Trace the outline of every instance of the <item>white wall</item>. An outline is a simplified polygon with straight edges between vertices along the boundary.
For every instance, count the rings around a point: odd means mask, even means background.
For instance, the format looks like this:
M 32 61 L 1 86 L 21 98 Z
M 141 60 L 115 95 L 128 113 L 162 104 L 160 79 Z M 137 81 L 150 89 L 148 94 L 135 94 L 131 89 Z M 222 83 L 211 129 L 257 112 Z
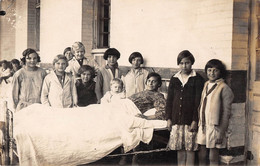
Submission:
M 55 0 L 41 0 L 41 13 L 40 36 L 40 54 L 43 62 L 52 62 L 53 58 L 58 54 L 62 54 L 65 48 L 72 45 L 76 41 L 81 41 L 82 14 L 82 0 L 61 0 L 63 1 Z
M 207 61 L 213 58 L 217 58 L 223 61 L 227 66 L 229 70 L 231 65 L 232 19 L 233 1 L 219 0 L 199 0 L 195 1 L 187 0 L 129 0 L 112 0 L 111 7 L 111 47 L 115 47 L 123 54 L 119 60 L 120 65 L 129 65 L 128 58 L 131 53 L 135 51 L 138 51 L 142 53 L 146 62 L 146 66 L 165 67 L 178 67 L 176 63 L 177 56 L 179 52 L 185 49 L 189 50 L 194 54 L 196 61 L 193 67 L 196 68 L 204 68 Z
M 28 18 L 28 14 L 27 10 L 28 6 L 28 1 L 26 0 L 19 0 L 21 1 L 16 1 L 16 22 L 15 26 L 16 30 L 15 37 L 15 58 L 19 59 L 22 57 L 22 53 L 27 47 L 27 40 L 28 26 L 27 22 Z

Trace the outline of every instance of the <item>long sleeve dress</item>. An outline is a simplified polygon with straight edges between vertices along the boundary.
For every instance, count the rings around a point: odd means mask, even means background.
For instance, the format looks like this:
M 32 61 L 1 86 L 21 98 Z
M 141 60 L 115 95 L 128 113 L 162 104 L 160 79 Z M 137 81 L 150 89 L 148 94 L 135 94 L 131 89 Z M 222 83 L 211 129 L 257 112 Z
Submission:
M 12 97 L 14 105 L 14 109 L 17 111 L 34 103 L 41 103 L 40 99 L 41 97 L 41 93 L 43 81 L 47 73 L 44 69 L 38 67 L 33 71 L 29 71 L 24 68 L 22 68 L 15 73 L 13 77 L 12 84 Z
M 88 82 L 84 84 L 83 84 L 81 79 L 80 78 L 76 84 L 78 99 L 78 106 L 87 106 L 91 104 L 95 104 L 97 103 L 97 99 L 95 91 L 95 82 L 92 80 L 91 80 Z
M 129 97 L 134 94 L 145 90 L 145 85 L 147 77 L 149 73 L 150 72 L 143 68 L 141 68 L 134 70 L 135 69 L 131 69 L 126 75 L 121 78 L 124 84 L 126 95 L 126 97 Z

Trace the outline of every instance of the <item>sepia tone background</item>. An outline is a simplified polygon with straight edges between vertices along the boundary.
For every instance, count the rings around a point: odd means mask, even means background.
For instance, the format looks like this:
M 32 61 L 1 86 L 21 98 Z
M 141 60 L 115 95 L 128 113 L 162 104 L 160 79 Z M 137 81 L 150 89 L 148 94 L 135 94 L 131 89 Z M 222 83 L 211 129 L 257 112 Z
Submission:
M 232 115 L 229 128 L 232 132 L 229 136 L 228 148 L 223 154 L 223 161 L 227 161 L 228 156 L 238 160 L 242 160 L 249 165 L 260 164 L 260 111 L 260 74 L 259 31 L 260 2 L 255 0 L 161 0 L 63 0 L 0 0 L 0 10 L 6 10 L 6 16 L 0 16 L 0 60 L 10 60 L 14 58 L 20 59 L 22 51 L 28 48 L 33 48 L 38 51 L 42 59 L 41 66 L 47 69 L 52 67 L 51 63 L 55 55 L 62 53 L 64 49 L 76 41 L 82 41 L 86 48 L 85 56 L 96 59 L 101 65 L 105 64 L 102 56 L 105 50 L 110 47 L 118 48 L 122 56 L 118 61 L 121 69 L 126 72 L 130 65 L 128 61 L 129 55 L 136 50 L 143 54 L 145 62 L 144 66 L 161 74 L 165 82 L 161 90 L 164 94 L 167 90 L 167 83 L 172 75 L 178 71 L 177 56 L 180 51 L 188 49 L 194 56 L 195 60 L 194 69 L 205 76 L 203 69 L 207 61 L 214 58 L 219 59 L 225 63 L 229 72 L 228 83 L 234 92 L 235 98 L 232 108 Z

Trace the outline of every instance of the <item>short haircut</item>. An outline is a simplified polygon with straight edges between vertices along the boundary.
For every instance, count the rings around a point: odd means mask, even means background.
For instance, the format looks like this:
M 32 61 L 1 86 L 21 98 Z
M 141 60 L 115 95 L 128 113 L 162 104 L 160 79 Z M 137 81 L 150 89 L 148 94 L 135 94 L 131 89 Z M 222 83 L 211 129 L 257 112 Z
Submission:
M 140 57 L 141 59 L 141 63 L 142 65 L 144 61 L 143 58 L 142 54 L 138 52 L 133 52 L 129 57 L 129 61 L 132 65 L 132 60 L 137 57 Z
M 0 65 L 3 66 L 3 64 L 6 64 L 6 68 L 7 66 L 8 68 L 9 64 L 7 60 L 4 60 L 0 62 Z
M 30 48 L 26 48 L 28 49 L 24 50 L 22 54 L 24 56 L 21 58 L 21 62 L 22 60 L 23 64 L 26 64 L 26 57 L 33 53 L 35 53 L 37 56 L 37 62 L 41 62 L 39 54 L 36 52 L 36 50 Z
M 59 54 L 56 56 L 55 57 L 53 60 L 53 65 L 55 65 L 55 63 L 59 61 L 61 59 L 65 60 L 66 62 L 66 66 L 68 66 L 68 61 L 65 55 L 61 54 Z
M 177 60 L 177 64 L 178 66 L 183 58 L 187 58 L 191 61 L 192 65 L 194 64 L 195 60 L 194 56 L 187 50 L 185 50 L 181 51 L 178 55 Z
M 7 60 L 3 60 L 2 63 L 3 64 L 8 64 Z
M 147 84 L 147 80 L 152 77 L 156 77 L 157 80 L 159 84 L 158 83 L 158 87 L 161 87 L 162 83 L 162 81 L 161 77 L 158 73 L 152 72 L 150 73 L 149 73 L 147 77 L 146 82 Z
M 95 77 L 95 72 L 94 68 L 88 65 L 82 65 L 79 69 L 78 74 L 80 74 L 80 75 L 86 71 L 90 71 L 92 79 L 93 78 Z
M 20 65 L 20 61 L 17 59 L 12 59 L 11 62 L 12 64 L 16 64 Z
M 75 52 L 75 50 L 82 49 L 83 49 L 83 50 L 85 54 L 85 47 L 83 43 L 78 41 L 74 43 L 71 48 L 71 52 L 74 56 Z
M 113 48 L 108 48 L 105 52 L 103 57 L 106 61 L 109 55 L 111 55 L 116 56 L 118 60 L 120 57 L 120 53 L 117 49 Z
M 220 70 L 220 78 L 221 78 L 225 79 L 227 75 L 227 73 L 226 66 L 222 63 L 223 62 L 217 59 L 212 59 L 210 60 L 209 60 L 205 66 L 205 72 L 207 75 L 207 69 L 210 68 L 216 68 Z
M 65 55 L 67 51 L 71 51 L 71 47 L 68 47 L 64 49 L 63 55 Z
M 122 80 L 118 78 L 115 78 L 111 80 L 110 85 L 111 87 L 113 84 L 117 84 L 121 85 L 122 89 L 123 87 L 123 81 Z

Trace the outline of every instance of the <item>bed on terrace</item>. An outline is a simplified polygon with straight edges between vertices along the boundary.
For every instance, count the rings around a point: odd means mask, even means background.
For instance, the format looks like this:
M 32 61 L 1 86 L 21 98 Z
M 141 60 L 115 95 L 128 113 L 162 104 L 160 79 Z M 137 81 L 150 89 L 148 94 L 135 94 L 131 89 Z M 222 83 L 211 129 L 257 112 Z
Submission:
M 166 126 L 166 121 L 158 120 L 147 120 L 134 116 L 140 112 L 131 100 L 126 99 L 119 103 L 101 104 L 91 105 L 87 107 L 68 108 L 62 109 L 49 107 L 39 104 L 34 104 L 14 114 L 8 109 L 5 102 L 1 112 L 5 113 L 4 121 L 1 122 L 1 153 L 2 164 L 12 164 L 16 154 L 19 158 L 19 165 L 80 165 L 94 162 L 104 157 L 108 156 L 116 149 L 122 146 L 125 154 L 140 144 L 140 142 L 148 143 L 154 138 L 158 139 L 167 144 L 166 138 L 154 137 L 154 130 L 165 130 Z

